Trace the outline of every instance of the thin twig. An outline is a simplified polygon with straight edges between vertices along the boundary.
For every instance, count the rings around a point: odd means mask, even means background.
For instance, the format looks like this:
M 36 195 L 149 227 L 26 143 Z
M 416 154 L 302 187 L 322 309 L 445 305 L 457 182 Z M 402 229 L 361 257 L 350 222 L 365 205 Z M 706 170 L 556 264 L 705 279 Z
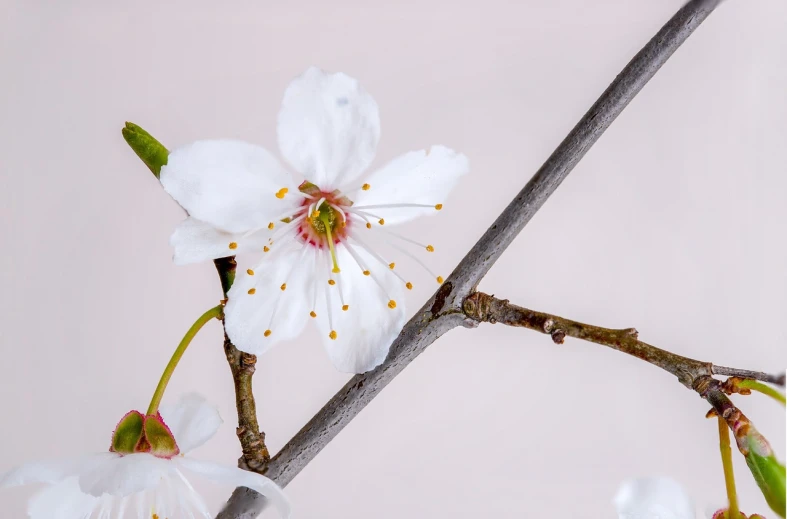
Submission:
M 713 365 L 712 370 L 713 374 L 757 380 L 785 387 L 785 373 L 777 374 L 772 374 L 761 372 Z
M 668 59 L 719 4 L 721 0 L 691 0 L 675 14 L 627 65 L 531 179 L 464 258 L 442 286 L 408 323 L 391 346 L 387 360 L 373 371 L 352 378 L 282 449 L 268 464 L 266 475 L 282 486 L 286 486 L 362 409 L 416 357 L 445 332 L 464 323 L 467 318 L 462 313 L 462 304 L 509 245 L 614 120 Z M 256 517 L 266 505 L 263 498 L 249 489 L 237 488 L 217 519 L 242 519 Z
M 224 347 L 227 360 L 233 377 L 238 418 L 238 426 L 236 430 L 242 449 L 243 454 L 239 461 L 239 465 L 243 468 L 257 472 L 262 471 L 270 460 L 270 455 L 265 443 L 265 433 L 260 431 L 257 419 L 256 406 L 252 390 L 252 377 L 254 373 L 257 360 L 255 356 L 247 353 L 241 352 L 232 344 L 225 332 Z M 236 263 L 234 257 L 228 257 L 215 260 L 214 262 L 220 278 L 223 292 L 226 296 L 235 278 Z

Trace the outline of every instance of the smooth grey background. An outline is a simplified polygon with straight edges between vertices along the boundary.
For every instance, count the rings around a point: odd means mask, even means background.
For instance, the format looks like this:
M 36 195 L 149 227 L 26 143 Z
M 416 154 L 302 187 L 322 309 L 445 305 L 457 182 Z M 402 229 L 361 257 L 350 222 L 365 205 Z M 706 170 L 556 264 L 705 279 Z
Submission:
M 181 2 L 1 1 L 0 6 L 0 132 L 2 285 L 0 386 L 4 410 L 0 470 L 30 459 L 105 449 L 116 421 L 130 408 L 145 408 L 166 360 L 192 321 L 220 298 L 212 264 L 175 268 L 167 238 L 183 215 L 124 143 L 119 132 L 125 120 L 135 121 L 173 148 L 198 138 L 239 137 L 275 149 L 275 117 L 287 82 L 311 64 L 357 76 L 381 105 L 382 135 L 376 166 L 406 151 L 441 142 L 468 154 L 472 168 L 436 219 L 407 226 L 406 233 L 439 248 L 429 260 L 445 276 L 630 58 L 680 6 L 680 0 L 405 1 Z M 602 325 L 637 328 L 644 340 L 694 358 L 745 368 L 777 370 L 786 366 L 787 265 L 784 146 L 787 136 L 787 4 L 780 0 L 727 1 L 674 56 L 607 132 L 487 276 L 480 288 L 523 305 Z M 703 419 L 707 404 L 654 367 L 594 345 L 571 340 L 561 347 L 530 331 L 486 325 L 476 330 L 453 330 L 406 369 L 288 488 L 298 517 L 614 517 L 611 499 L 620 481 L 636 475 L 669 474 L 684 482 L 702 509 L 725 501 L 715 422 Z M 299 339 L 260 358 L 255 384 L 260 421 L 275 453 L 348 378 L 330 366 L 312 327 Z M 230 375 L 223 358 L 220 327 L 214 322 L 196 339 L 175 375 L 166 400 L 195 388 L 219 404 L 227 424 L 198 455 L 232 464 L 238 456 Z M 736 399 L 785 459 L 784 412 L 778 405 L 759 396 Z M 744 511 L 769 513 L 739 456 L 735 458 Z M 22 517 L 28 490 L 0 492 L 3 517 Z M 433 289 L 424 276 L 408 302 L 411 312 Z M 206 488 L 214 507 L 227 495 L 226 489 Z

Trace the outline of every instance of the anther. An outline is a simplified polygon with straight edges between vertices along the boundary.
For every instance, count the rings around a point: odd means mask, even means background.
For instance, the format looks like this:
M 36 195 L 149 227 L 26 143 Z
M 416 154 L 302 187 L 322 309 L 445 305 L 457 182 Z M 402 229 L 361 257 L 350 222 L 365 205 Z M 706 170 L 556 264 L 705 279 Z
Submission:
M 443 205 L 444 204 L 437 204 L 433 207 L 438 211 L 442 209 Z
M 274 222 L 270 222 L 268 225 L 268 229 L 271 230 L 273 230 L 275 226 Z
M 254 295 L 256 293 L 256 289 L 254 288 L 250 288 L 247 293 L 250 295 Z
M 444 282 L 444 278 L 441 276 L 437 276 L 437 278 L 436 279 L 439 284 L 442 284 Z
M 388 304 L 386 305 L 391 309 L 395 309 L 397 305 L 395 301 L 396 300 L 389 300 Z
M 336 340 L 337 338 L 337 332 L 333 330 L 331 330 L 331 332 L 329 334 L 329 338 L 333 340 Z
M 252 275 L 252 276 L 256 273 L 251 269 L 247 269 L 247 273 L 248 275 Z
M 378 221 L 379 225 L 381 225 L 381 226 L 385 224 L 385 222 L 383 218 L 380 218 Z
M 373 228 L 372 227 L 372 224 L 368 222 L 366 224 L 366 228 L 369 229 Z
M 264 252 L 269 252 L 270 250 L 271 249 L 267 246 L 264 246 L 263 249 Z
M 370 275 L 370 271 L 368 270 L 364 270 L 363 273 L 365 276 L 369 276 Z
M 332 286 L 336 284 L 335 280 L 331 279 L 329 279 L 328 282 L 328 284 Z
M 238 245 L 236 242 L 230 242 L 229 245 L 229 249 L 233 249 L 231 250 L 237 249 Z
M 286 290 L 287 286 L 286 282 L 285 284 L 284 282 L 280 287 L 280 288 L 282 291 Z
M 286 193 L 288 193 L 288 188 L 284 187 L 285 188 L 281 188 L 278 192 L 275 193 L 276 198 L 283 199 Z
M 311 310 L 309 315 L 313 318 L 316 318 L 317 316 L 316 312 L 312 311 Z
M 366 183 L 365 182 L 362 186 L 362 190 L 366 191 L 370 189 L 370 184 Z
M 271 334 L 272 333 L 270 329 L 267 329 L 264 333 L 264 337 L 269 337 Z
M 429 252 L 434 252 L 435 248 L 434 250 L 433 244 L 432 246 L 431 244 L 426 246 L 426 250 Z
M 405 285 L 408 290 L 412 290 L 413 288 L 413 284 L 411 282 L 407 282 L 406 285 Z
M 349 305 L 346 305 L 346 304 L 342 306 L 342 310 L 344 311 L 348 311 L 349 309 Z
M 388 265 L 389 267 L 389 269 L 393 270 L 395 267 L 395 262 L 394 264 L 393 262 Z

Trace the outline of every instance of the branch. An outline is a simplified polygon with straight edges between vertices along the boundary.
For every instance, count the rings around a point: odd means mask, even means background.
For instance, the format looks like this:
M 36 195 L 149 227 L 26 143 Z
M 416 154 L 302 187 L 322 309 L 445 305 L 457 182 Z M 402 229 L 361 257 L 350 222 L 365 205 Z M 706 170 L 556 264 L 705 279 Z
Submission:
M 712 370 L 713 374 L 742 378 L 745 379 L 758 380 L 785 387 L 785 373 L 777 374 L 772 374 L 760 372 L 712 365 Z
M 234 382 L 238 420 L 237 435 L 241 444 L 243 454 L 239 461 L 239 466 L 252 471 L 261 471 L 270 460 L 270 455 L 265 443 L 265 434 L 259 430 L 254 397 L 252 391 L 252 377 L 255 371 L 256 361 L 256 356 L 241 352 L 232 344 L 225 331 L 224 340 L 224 348 L 227 360 L 231 370 Z M 234 281 L 236 266 L 234 256 L 213 260 L 219 275 L 225 297 Z
M 269 463 L 265 474 L 282 486 L 286 486 L 362 409 L 416 357 L 445 332 L 464 323 L 466 318 L 462 313 L 462 304 L 509 245 L 615 119 L 668 59 L 718 5 L 721 0 L 692 0 L 679 10 L 627 65 L 498 218 L 463 259 L 441 287 L 406 325 L 391 347 L 386 361 L 373 371 L 352 378 L 282 449 Z M 217 519 L 240 519 L 256 517 L 265 506 L 265 501 L 259 494 L 241 487 L 236 489 Z

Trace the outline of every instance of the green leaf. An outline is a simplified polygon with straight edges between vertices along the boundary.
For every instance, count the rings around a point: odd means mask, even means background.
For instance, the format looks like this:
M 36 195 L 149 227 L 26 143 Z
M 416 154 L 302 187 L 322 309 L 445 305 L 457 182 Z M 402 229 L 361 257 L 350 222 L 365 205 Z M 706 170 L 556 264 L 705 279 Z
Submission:
M 122 130 L 122 135 L 132 149 L 137 155 L 147 166 L 156 177 L 159 178 L 161 167 L 167 164 L 168 156 L 168 150 L 157 140 L 146 131 L 134 123 L 126 122 L 125 126 Z
M 760 441 L 756 437 L 759 433 L 755 435 L 747 435 L 749 450 L 745 457 L 748 466 L 766 501 L 772 510 L 784 518 L 785 514 L 785 466 L 778 461 L 770 449 L 763 449 Z
M 149 452 L 155 456 L 159 457 L 168 458 L 175 456 L 180 452 L 174 437 L 169 429 L 163 421 L 160 416 L 152 416 L 148 415 L 145 419 L 144 426 L 145 436 L 150 448 Z
M 143 438 L 143 426 L 145 419 L 143 415 L 137 411 L 130 411 L 121 419 L 113 433 L 110 451 L 125 454 L 134 453 L 138 445 Z

